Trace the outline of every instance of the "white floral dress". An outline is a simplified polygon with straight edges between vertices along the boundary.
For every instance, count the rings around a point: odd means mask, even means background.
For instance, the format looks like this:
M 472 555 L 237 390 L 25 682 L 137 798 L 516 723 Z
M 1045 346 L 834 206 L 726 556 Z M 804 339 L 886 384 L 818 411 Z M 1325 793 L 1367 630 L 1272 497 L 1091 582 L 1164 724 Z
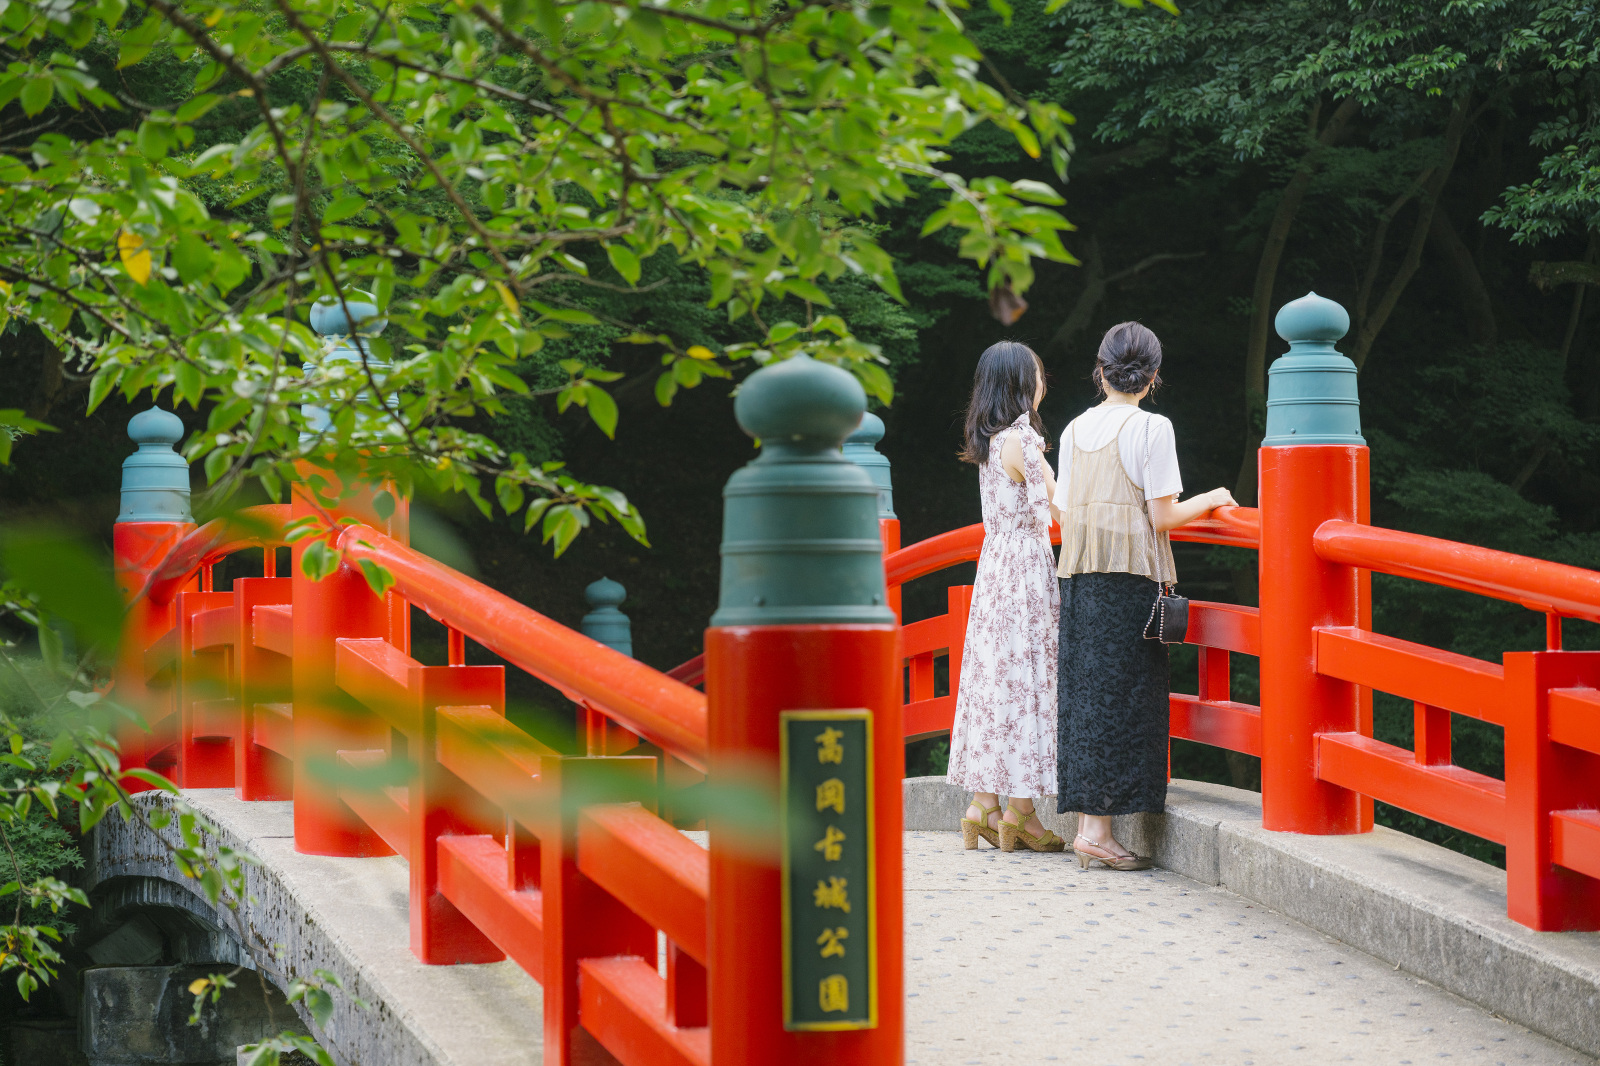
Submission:
M 980 490 L 985 531 L 966 634 L 951 741 L 948 781 L 967 790 L 1025 798 L 1053 794 L 1056 782 L 1057 732 L 1057 675 L 1059 591 L 1049 536 L 1050 521 L 1043 442 L 1025 413 L 992 440 L 987 462 L 980 467 Z M 1002 466 L 1001 453 L 1009 435 L 1016 435 L 1023 449 L 1025 482 L 1014 482 Z

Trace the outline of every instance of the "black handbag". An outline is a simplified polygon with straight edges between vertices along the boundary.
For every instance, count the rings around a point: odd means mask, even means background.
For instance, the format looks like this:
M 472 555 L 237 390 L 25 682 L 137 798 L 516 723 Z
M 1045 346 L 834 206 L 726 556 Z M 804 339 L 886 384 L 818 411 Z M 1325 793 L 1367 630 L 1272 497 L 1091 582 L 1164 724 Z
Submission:
M 1189 616 L 1189 599 L 1176 595 L 1175 585 L 1169 583 L 1158 587 L 1158 592 L 1142 634 L 1145 639 L 1156 640 L 1166 644 L 1185 643 Z M 1146 435 L 1145 477 L 1147 487 L 1149 483 L 1149 427 L 1151 419 L 1147 418 Z M 1152 524 L 1151 533 L 1153 550 L 1159 547 Z
M 1189 617 L 1190 600 L 1175 594 L 1175 586 L 1168 585 L 1161 588 L 1152 606 L 1151 612 L 1143 631 L 1143 637 L 1169 644 L 1176 644 L 1185 642 Z

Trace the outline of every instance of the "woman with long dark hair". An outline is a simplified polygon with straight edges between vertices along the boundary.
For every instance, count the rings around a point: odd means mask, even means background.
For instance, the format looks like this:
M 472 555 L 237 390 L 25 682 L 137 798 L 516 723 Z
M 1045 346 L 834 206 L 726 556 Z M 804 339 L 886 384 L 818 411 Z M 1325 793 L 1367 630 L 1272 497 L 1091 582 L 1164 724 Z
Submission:
M 951 741 L 948 780 L 975 793 L 961 825 L 966 849 L 976 848 L 980 837 L 1008 852 L 1020 844 L 1034 851 L 1063 851 L 1065 842 L 1042 826 L 1034 810 L 1033 797 L 1049 794 L 1056 771 L 1057 593 L 1049 534 L 1054 483 L 1043 453 L 1048 448 L 1037 408 L 1045 393 L 1043 367 L 1035 352 L 1020 343 L 1006 341 L 990 346 L 980 357 L 966 417 L 963 459 L 978 465 L 985 532 L 966 633 Z M 999 795 L 1008 797 L 1008 809 L 1000 816 Z
M 1162 347 L 1153 332 L 1136 322 L 1112 326 L 1101 342 L 1092 376 L 1104 399 L 1070 422 L 1061 439 L 1059 478 L 1054 496 L 1061 522 L 1058 810 L 1081 815 L 1073 846 L 1082 867 L 1097 862 L 1117 870 L 1146 869 L 1150 860 L 1133 855 L 1111 836 L 1112 815 L 1163 810 L 1167 780 L 1169 720 L 1169 663 L 1166 645 L 1144 634 L 1161 587 L 1177 580 L 1167 532 L 1234 500 L 1224 487 L 1182 501 L 1173 425 L 1166 418 L 1143 411 L 1138 406 L 1160 382 Z

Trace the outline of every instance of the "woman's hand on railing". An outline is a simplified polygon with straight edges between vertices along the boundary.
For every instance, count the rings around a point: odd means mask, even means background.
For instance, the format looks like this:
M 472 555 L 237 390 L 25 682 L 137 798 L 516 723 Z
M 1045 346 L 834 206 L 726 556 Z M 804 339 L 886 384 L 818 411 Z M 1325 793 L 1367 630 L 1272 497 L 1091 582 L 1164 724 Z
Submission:
M 1152 523 L 1155 529 L 1163 532 L 1171 530 L 1208 515 L 1215 509 L 1225 506 L 1239 506 L 1226 488 L 1219 487 L 1181 502 L 1171 495 L 1149 501 Z

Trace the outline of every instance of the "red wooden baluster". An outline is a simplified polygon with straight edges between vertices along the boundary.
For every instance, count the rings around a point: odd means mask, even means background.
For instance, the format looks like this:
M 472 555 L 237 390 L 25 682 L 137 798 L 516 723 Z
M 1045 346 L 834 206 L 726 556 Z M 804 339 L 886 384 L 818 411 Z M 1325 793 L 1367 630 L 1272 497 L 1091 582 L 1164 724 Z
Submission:
M 373 593 L 360 569 L 347 565 L 317 582 L 306 576 L 301 561 L 311 537 L 291 546 L 291 572 L 293 612 L 294 821 L 296 850 L 307 854 L 373 856 L 393 854 L 387 844 L 341 801 L 329 772 L 338 762 L 337 752 L 384 749 L 390 732 L 384 721 L 338 690 L 335 681 L 336 642 L 341 638 L 386 638 L 390 635 L 389 607 L 386 601 Z M 309 490 L 300 485 L 293 494 L 291 518 L 321 521 L 330 512 L 307 496 Z M 336 519 L 348 513 L 375 525 L 380 523 L 370 507 L 370 491 L 348 498 L 330 513 Z
M 492 834 L 503 825 L 502 817 L 438 761 L 437 711 L 440 706 L 488 706 L 501 716 L 504 712 L 504 667 L 495 666 L 453 667 L 412 666 L 408 684 L 416 704 L 416 730 L 407 734 L 407 753 L 414 763 L 408 798 L 408 856 L 411 949 L 418 959 L 431 965 L 499 961 L 506 956 L 438 890 L 438 838 L 445 834 Z
M 1414 702 L 1414 749 L 1416 762 L 1420 765 L 1441 766 L 1452 764 L 1452 724 L 1450 711 L 1420 702 Z
M 657 776 L 653 757 L 542 759 L 541 771 L 548 794 L 548 822 L 539 835 L 543 929 L 544 1062 L 549 1066 L 573 1066 L 575 1041 L 595 1047 L 595 1042 L 579 1029 L 579 963 L 582 958 L 615 955 L 637 955 L 654 961 L 657 951 L 657 931 L 577 870 L 576 833 L 578 809 L 588 803 L 649 799 Z
M 234 763 L 233 785 L 240 800 L 286 800 L 292 798 L 293 768 L 291 760 L 256 744 L 257 704 L 288 702 L 291 698 L 292 661 L 287 657 L 254 644 L 254 613 L 256 606 L 289 604 L 292 580 L 270 576 L 261 578 L 241 578 L 234 581 L 234 599 L 236 611 L 234 658 L 238 729 L 233 745 Z M 274 553 L 268 549 L 267 559 Z
M 1600 930 L 1600 881 L 1556 864 L 1551 811 L 1595 807 L 1600 794 L 1600 756 L 1550 740 L 1549 689 L 1567 687 L 1600 687 L 1600 652 L 1508 652 L 1503 659 L 1507 715 L 1505 725 L 1506 845 L 1508 916 L 1513 920 L 1539 931 Z

